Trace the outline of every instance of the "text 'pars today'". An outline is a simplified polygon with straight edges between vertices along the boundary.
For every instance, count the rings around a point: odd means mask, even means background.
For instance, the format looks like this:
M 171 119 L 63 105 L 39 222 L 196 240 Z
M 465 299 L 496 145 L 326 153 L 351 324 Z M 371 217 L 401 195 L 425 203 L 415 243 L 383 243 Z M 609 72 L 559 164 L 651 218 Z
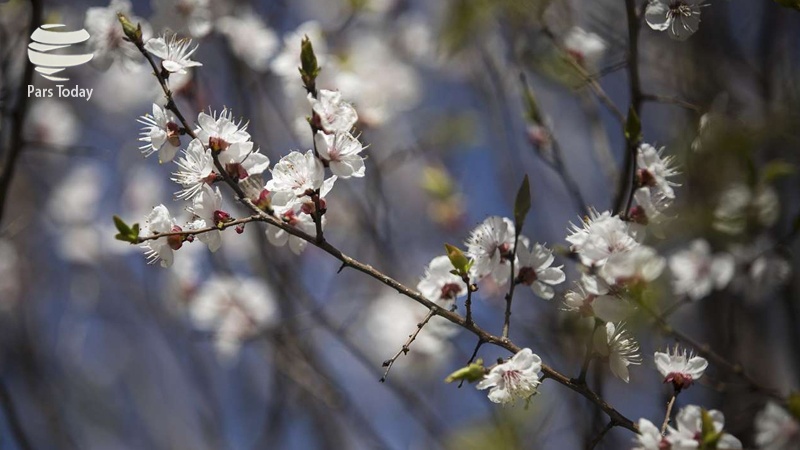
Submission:
M 94 90 L 90 88 L 88 89 L 78 87 L 80 86 L 67 87 L 63 85 L 58 85 L 54 88 L 37 88 L 32 85 L 28 85 L 27 94 L 28 97 L 43 98 L 51 98 L 55 96 L 62 98 L 85 98 L 87 102 L 91 97 Z

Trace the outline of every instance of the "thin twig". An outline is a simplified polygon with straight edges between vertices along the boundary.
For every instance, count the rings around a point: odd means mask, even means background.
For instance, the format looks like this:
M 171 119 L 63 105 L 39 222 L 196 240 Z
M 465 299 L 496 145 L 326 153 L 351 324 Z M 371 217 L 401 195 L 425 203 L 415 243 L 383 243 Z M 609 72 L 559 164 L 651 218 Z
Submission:
M 410 335 L 408 339 L 398 352 L 391 358 L 383 363 L 383 365 L 386 369 L 380 381 L 385 382 L 390 370 L 397 359 L 403 354 L 407 354 L 410 350 L 410 346 L 414 341 L 423 328 L 431 319 L 436 313 L 436 309 L 430 309 L 423 321 L 418 323 L 415 331 Z
M 467 323 L 465 318 L 454 312 L 441 308 L 424 296 L 372 267 L 348 256 L 327 241 L 317 242 L 316 238 L 294 227 L 263 211 L 244 195 L 238 185 L 227 174 L 223 173 L 223 179 L 237 195 L 241 202 L 257 216 L 260 221 L 276 227 L 317 247 L 341 262 L 341 268 L 350 267 L 380 282 L 422 305 L 437 315 L 471 332 L 483 341 L 503 348 L 516 355 L 521 349 L 509 339 L 492 335 L 473 323 Z M 584 384 L 578 384 L 565 375 L 546 364 L 542 364 L 543 381 L 547 377 L 581 395 L 599 408 L 616 424 L 634 432 L 638 430 L 637 425 L 610 405 L 595 392 Z M 155 70 L 155 74 L 167 94 L 169 90 L 159 73 L 154 63 L 142 46 L 136 46 L 148 59 Z M 178 118 L 187 129 L 187 133 L 193 134 L 174 103 L 169 102 Z
M 602 440 L 605 436 L 613 427 L 617 425 L 614 421 L 610 421 L 596 437 L 591 441 L 587 447 L 588 450 L 593 450 Z
M 509 259 L 510 265 L 509 290 L 505 297 L 506 305 L 502 335 L 503 339 L 508 339 L 509 333 L 511 313 L 511 307 L 516 284 L 516 279 L 514 271 L 514 263 L 516 256 L 517 248 L 521 231 L 518 223 L 515 230 L 515 238 L 511 256 Z
M 641 99 L 645 101 L 668 104 L 673 104 L 687 109 L 696 112 L 702 111 L 702 108 L 699 106 L 689 102 L 681 99 L 677 97 L 673 97 L 661 95 L 649 94 L 642 94 Z
M 625 0 L 628 29 L 628 67 L 630 94 L 630 108 L 641 120 L 641 106 L 643 99 L 639 72 L 638 55 L 638 40 L 640 28 L 640 23 L 636 9 L 635 0 Z M 635 190 L 636 176 L 635 163 L 639 137 L 625 132 L 625 156 L 624 169 L 620 176 L 614 202 L 614 210 L 625 216 L 630 208 Z M 629 192 L 627 198 L 625 192 Z
M 665 416 L 664 420 L 662 424 L 661 431 L 662 436 L 666 435 L 667 428 L 670 421 L 671 415 L 672 410 L 677 398 L 679 391 L 674 391 L 674 392 L 669 401 L 667 405 Z
M 137 243 L 142 243 L 148 241 L 174 236 L 180 236 L 184 237 L 203 234 L 213 231 L 220 231 L 232 227 L 249 223 L 262 221 L 260 216 L 255 215 L 242 218 L 233 220 L 233 221 L 221 223 L 219 226 L 213 226 L 202 228 L 154 234 L 149 236 L 140 236 Z
M 465 365 L 465 366 L 469 366 L 474 361 L 477 356 L 479 350 L 483 345 L 486 342 L 479 338 L 474 349 L 469 359 Z M 458 388 L 461 388 L 465 380 L 463 379 L 459 382 Z

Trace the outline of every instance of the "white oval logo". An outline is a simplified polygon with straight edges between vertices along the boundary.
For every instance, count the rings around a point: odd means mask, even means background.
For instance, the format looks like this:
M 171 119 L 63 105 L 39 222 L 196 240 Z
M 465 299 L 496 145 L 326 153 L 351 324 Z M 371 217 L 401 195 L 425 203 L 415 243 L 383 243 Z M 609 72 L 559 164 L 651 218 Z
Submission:
M 32 41 L 28 47 L 28 55 L 30 62 L 36 66 L 35 70 L 45 78 L 55 81 L 65 81 L 69 78 L 52 76 L 66 68 L 83 64 L 93 59 L 93 54 L 68 55 L 62 54 L 49 54 L 48 52 L 86 41 L 90 36 L 86 30 L 72 31 L 48 31 L 52 29 L 66 26 L 62 24 L 49 24 L 41 26 L 35 30 L 31 36 Z

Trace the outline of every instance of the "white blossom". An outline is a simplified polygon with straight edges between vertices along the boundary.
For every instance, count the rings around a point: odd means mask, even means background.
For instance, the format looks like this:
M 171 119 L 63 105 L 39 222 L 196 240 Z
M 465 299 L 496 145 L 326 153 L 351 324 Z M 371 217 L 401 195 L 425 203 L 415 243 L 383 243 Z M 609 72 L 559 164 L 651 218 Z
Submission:
M 702 416 L 702 409 L 698 406 L 692 405 L 688 405 L 681 410 L 677 415 L 675 421 L 678 428 L 668 427 L 667 441 L 671 444 L 671 450 L 688 450 L 701 448 L 700 443 L 703 437 Z M 738 439 L 727 433 L 723 433 L 720 438 L 715 448 L 719 450 L 728 449 L 742 449 L 742 444 Z M 714 410 L 709 410 L 708 413 L 713 423 L 714 433 L 721 433 L 724 426 L 724 416 L 720 411 Z
M 530 250 L 524 245 L 518 245 L 517 254 L 519 260 L 515 267 L 517 274 L 517 279 L 523 284 L 530 286 L 534 293 L 540 297 L 547 300 L 552 299 L 554 295 L 554 290 L 552 286 L 557 285 L 565 281 L 566 277 L 563 271 L 563 266 L 551 267 L 554 261 L 554 258 L 551 250 L 540 244 L 536 243 Z
M 524 348 L 507 361 L 493 367 L 487 375 L 475 387 L 480 390 L 490 389 L 488 397 L 491 402 L 504 404 L 512 403 L 519 399 L 526 400 L 537 393 L 537 388 L 540 383 L 540 375 L 542 364 L 541 358 L 528 348 Z
M 674 166 L 674 160 L 672 156 L 662 156 L 664 148 L 657 149 L 649 144 L 643 143 L 638 147 L 637 158 L 637 174 L 640 185 L 651 187 L 668 199 L 675 199 L 673 186 L 679 186 L 679 184 L 669 180 L 679 173 Z
M 600 213 L 592 209 L 589 216 L 582 223 L 582 228 L 571 223 L 571 234 L 565 239 L 571 244 L 571 250 L 579 255 L 582 264 L 592 267 L 604 264 L 611 254 L 628 251 L 639 245 L 635 231 L 631 229 L 630 224 L 607 211 Z
M 448 255 L 434 257 L 426 268 L 424 275 L 417 285 L 417 289 L 425 297 L 434 302 L 439 301 L 450 302 L 459 297 L 467 294 L 467 287 L 463 280 L 458 276 L 450 272 L 454 269 Z
M 291 226 L 312 236 L 316 234 L 316 225 L 311 215 L 302 212 L 301 207 L 299 202 L 293 202 L 287 207 L 275 207 L 276 213 L 286 225 Z M 292 235 L 280 228 L 275 226 L 269 226 L 266 230 L 268 240 L 272 245 L 279 246 L 283 246 L 288 243 L 291 251 L 296 254 L 300 254 L 305 248 L 307 244 L 306 240 Z M 323 215 L 321 224 L 323 229 L 326 222 L 326 216 Z
M 233 112 L 224 107 L 221 112 L 211 112 L 211 114 L 207 114 L 203 112 L 199 113 L 197 121 L 199 126 L 195 131 L 197 137 L 203 145 L 207 146 L 213 150 L 223 152 L 229 148 L 232 144 L 237 144 L 250 141 L 250 135 L 247 131 L 247 124 L 242 124 L 241 120 L 237 123 L 233 118 Z
M 709 244 L 703 238 L 692 241 L 689 248 L 677 252 L 669 258 L 669 266 L 673 276 L 673 290 L 676 295 L 686 295 L 693 300 L 698 300 L 708 295 L 714 289 L 723 289 L 727 286 L 734 274 L 734 261 L 732 256 L 724 253 L 712 255 Z
M 349 132 L 358 120 L 358 115 L 355 109 L 350 103 L 344 101 L 340 92 L 321 89 L 315 99 L 310 93 L 308 99 L 312 107 L 314 114 L 314 120 L 319 120 L 319 127 L 327 133 L 345 132 Z
M 344 131 L 340 131 L 330 134 L 318 131 L 315 137 L 316 148 L 321 158 L 328 162 L 331 172 L 339 177 L 344 179 L 352 177 L 364 177 L 365 171 L 364 158 L 359 155 L 363 148 L 362 143 L 348 132 Z
M 222 197 L 218 187 L 212 189 L 209 185 L 204 185 L 200 192 L 192 198 L 192 206 L 187 208 L 196 218 L 187 226 L 191 229 L 199 229 L 218 226 L 218 222 L 230 216 L 222 210 Z M 208 232 L 202 233 L 197 236 L 200 241 L 207 245 L 210 251 L 214 252 L 218 250 L 221 245 L 221 234 L 219 230 L 213 230 Z
M 670 37 L 677 40 L 685 40 L 694 33 L 698 29 L 700 21 L 700 9 L 704 4 L 704 0 L 650 0 L 645 11 L 645 18 L 648 24 L 653 30 L 660 31 L 668 31 Z
M 624 324 L 620 323 L 616 325 L 608 321 L 603 329 L 597 330 L 594 335 L 594 344 L 596 351 L 603 356 L 608 358 L 610 367 L 613 374 L 628 384 L 630 378 L 629 375 L 628 365 L 640 365 L 642 360 L 639 351 L 639 345 L 624 328 Z
M 620 285 L 641 282 L 647 283 L 652 281 L 659 277 L 667 262 L 651 247 L 640 245 L 629 250 L 611 254 L 599 271 L 600 274 L 609 285 Z
M 193 139 L 183 153 L 183 156 L 178 159 L 177 163 L 179 170 L 173 174 L 172 180 L 184 187 L 184 188 L 175 194 L 178 199 L 189 199 L 196 195 L 204 186 L 213 182 L 216 178 L 214 171 L 214 163 L 210 152 L 205 149 L 199 140 Z
M 515 235 L 515 229 L 514 224 L 510 219 L 497 216 L 491 216 L 486 219 L 472 231 L 466 242 L 467 252 L 475 261 L 471 269 L 472 277 L 477 280 L 491 275 L 496 282 L 500 284 L 507 283 L 511 274 L 509 262 L 513 251 Z M 520 247 L 526 245 L 520 236 Z
M 679 391 L 692 385 L 694 381 L 702 377 L 708 365 L 708 361 L 700 356 L 696 356 L 687 350 L 680 351 L 679 347 L 676 345 L 672 351 L 662 352 L 655 352 L 654 357 L 655 363 L 659 372 L 664 378 L 663 383 L 672 383 L 676 390 Z
M 139 140 L 145 143 L 140 148 L 145 157 L 157 152 L 160 163 L 168 162 L 172 160 L 180 147 L 180 127 L 177 119 L 172 112 L 154 103 L 152 109 L 152 114 L 147 114 L 139 118 L 138 122 L 144 126 L 140 134 Z
M 149 39 L 144 46 L 147 51 L 161 59 L 162 68 L 168 72 L 173 73 L 185 74 L 187 68 L 201 66 L 203 64 L 189 59 L 196 51 L 199 46 L 191 47 L 192 42 L 191 39 L 178 39 L 177 35 L 174 34 L 169 38 L 165 35 L 161 37 Z
M 30 102 L 30 107 L 26 114 L 24 135 L 26 140 L 36 145 L 53 146 L 55 151 L 66 151 L 68 147 L 76 143 L 80 135 L 80 123 L 69 103 L 64 101 L 48 98 L 42 98 Z
M 266 189 L 272 192 L 283 192 L 290 193 L 297 197 L 305 196 L 309 193 L 323 188 L 325 172 L 323 164 L 314 154 L 311 149 L 304 154 L 294 150 L 280 159 L 271 170 L 273 178 L 267 182 Z M 335 180 L 336 176 L 330 178 Z
M 140 246 L 145 250 L 145 254 L 150 265 L 160 260 L 160 265 L 165 268 L 172 266 L 174 258 L 173 250 L 180 247 L 179 243 L 171 242 L 167 236 L 160 238 L 146 241 Z M 145 224 L 141 231 L 141 237 L 149 237 L 154 235 L 179 231 L 176 227 L 174 220 L 165 206 L 161 204 L 154 208 L 145 219 Z
M 672 205 L 672 200 L 668 198 L 660 191 L 654 190 L 648 187 L 641 187 L 635 191 L 634 198 L 636 202 L 636 206 L 632 207 L 629 216 L 630 220 L 636 224 L 640 225 L 649 230 L 657 237 L 662 239 L 665 237 L 663 227 L 664 223 L 672 218 L 664 213 Z
M 800 440 L 800 420 L 794 417 L 786 410 L 773 401 L 769 401 L 764 408 L 756 415 L 755 422 L 755 442 L 759 450 L 797 450 L 797 445 Z

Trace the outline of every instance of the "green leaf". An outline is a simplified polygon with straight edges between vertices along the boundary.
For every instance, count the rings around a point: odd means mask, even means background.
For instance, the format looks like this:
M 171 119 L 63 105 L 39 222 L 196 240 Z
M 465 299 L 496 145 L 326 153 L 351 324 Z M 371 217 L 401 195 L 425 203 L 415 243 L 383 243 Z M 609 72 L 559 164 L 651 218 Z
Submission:
M 135 244 L 139 242 L 139 225 L 140 224 L 136 223 L 129 227 L 121 218 L 115 215 L 113 218 L 116 227 L 119 233 L 115 235 L 115 239 L 125 242 Z
M 770 183 L 784 177 L 792 175 L 797 171 L 795 165 L 781 160 L 768 162 L 761 170 L 761 179 L 763 182 Z
M 701 413 L 702 426 L 701 430 L 702 440 L 700 449 L 716 449 L 717 444 L 722 435 L 722 431 L 718 432 L 715 429 L 713 419 L 707 410 L 703 409 L 702 408 Z
M 446 253 L 451 262 L 451 263 L 458 273 L 458 275 L 462 276 L 467 274 L 471 265 L 469 260 L 463 252 L 462 250 L 456 247 L 449 244 L 445 244 Z
M 517 193 L 514 206 L 514 216 L 516 231 L 519 236 L 526 217 L 531 207 L 531 200 L 530 185 L 528 175 L 525 176 Z
M 624 131 L 626 139 L 630 142 L 637 143 L 642 140 L 642 133 L 641 122 L 639 117 L 632 105 L 629 109 Z
M 479 358 L 475 362 L 470 364 L 455 371 L 445 378 L 445 383 L 449 383 L 456 381 L 464 380 L 470 383 L 477 381 L 483 378 L 486 373 L 486 369 L 483 365 L 483 360 Z
M 314 87 L 316 78 L 320 71 L 317 59 L 313 49 L 313 46 L 308 36 L 304 36 L 301 43 L 301 56 L 300 54 L 301 64 L 300 71 L 304 85 L 308 90 Z

